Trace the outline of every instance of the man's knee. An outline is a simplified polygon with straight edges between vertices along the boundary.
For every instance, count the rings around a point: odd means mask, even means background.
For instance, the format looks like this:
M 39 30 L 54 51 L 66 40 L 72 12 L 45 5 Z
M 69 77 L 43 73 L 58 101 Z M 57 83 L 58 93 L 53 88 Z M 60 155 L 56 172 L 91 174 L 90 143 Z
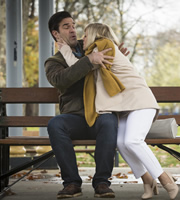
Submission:
M 114 145 L 116 143 L 117 139 L 118 122 L 116 115 L 112 114 L 104 114 L 103 116 L 102 114 L 100 121 L 99 120 L 97 129 L 101 131 L 98 134 L 97 140 L 104 141 L 104 142 L 110 144 L 108 145 L 112 144 Z
M 59 114 L 58 116 L 54 117 L 53 118 L 49 120 L 47 128 L 48 128 L 48 133 L 50 133 L 56 131 L 61 128 L 61 127 L 64 123 L 63 122 L 63 116 L 62 118 Z
M 99 124 L 104 127 L 109 128 L 107 127 L 114 128 L 116 129 L 118 126 L 118 120 L 116 115 L 114 114 L 102 114 L 101 116 L 100 114 L 99 120 Z

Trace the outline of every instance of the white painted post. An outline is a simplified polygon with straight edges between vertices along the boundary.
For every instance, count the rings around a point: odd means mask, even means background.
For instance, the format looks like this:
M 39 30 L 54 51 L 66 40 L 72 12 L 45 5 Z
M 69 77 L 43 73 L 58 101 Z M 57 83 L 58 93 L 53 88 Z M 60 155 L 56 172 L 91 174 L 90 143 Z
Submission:
M 7 73 L 6 86 L 9 87 L 22 87 L 22 1 L 20 0 L 6 0 L 6 35 L 7 39 L 6 48 L 6 75 Z M 7 113 L 8 115 L 17 116 L 21 116 L 22 114 L 22 106 L 21 104 L 11 105 L 13 104 L 7 106 Z M 22 128 L 9 128 L 9 135 L 18 136 L 22 136 Z

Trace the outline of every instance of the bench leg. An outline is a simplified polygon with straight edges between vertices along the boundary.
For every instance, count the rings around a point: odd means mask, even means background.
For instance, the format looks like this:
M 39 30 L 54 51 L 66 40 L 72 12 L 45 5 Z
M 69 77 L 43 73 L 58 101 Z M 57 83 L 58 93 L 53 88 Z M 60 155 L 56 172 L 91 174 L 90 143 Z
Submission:
M 7 145 L 0 145 L 0 176 L 5 173 L 9 171 L 9 146 Z M 9 177 L 5 177 L 4 179 L 0 178 L 0 191 L 4 190 L 2 189 L 4 188 L 8 185 L 9 181 Z
M 118 150 L 116 150 L 115 155 L 115 159 L 114 163 L 115 167 L 119 167 L 119 154 Z
M 163 150 L 167 151 L 169 153 L 178 160 L 180 161 L 180 153 L 163 145 L 162 144 L 158 144 L 160 145 L 156 145 Z

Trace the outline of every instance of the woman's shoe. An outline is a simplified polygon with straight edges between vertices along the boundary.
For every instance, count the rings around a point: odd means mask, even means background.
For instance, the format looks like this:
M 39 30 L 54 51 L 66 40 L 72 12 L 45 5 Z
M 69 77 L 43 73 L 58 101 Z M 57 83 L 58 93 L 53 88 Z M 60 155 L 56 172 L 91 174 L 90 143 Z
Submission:
M 166 173 L 172 181 L 172 183 L 167 183 L 164 187 L 167 191 L 171 200 L 175 199 L 178 193 L 179 189 L 179 188 L 175 182 L 177 180 L 173 177 L 172 176 L 170 173 L 166 172 Z
M 148 199 L 152 197 L 154 192 L 154 195 L 158 195 L 159 193 L 156 180 L 153 180 L 153 182 L 152 186 L 149 184 L 144 184 L 144 191 L 145 191 L 141 198 L 144 199 Z

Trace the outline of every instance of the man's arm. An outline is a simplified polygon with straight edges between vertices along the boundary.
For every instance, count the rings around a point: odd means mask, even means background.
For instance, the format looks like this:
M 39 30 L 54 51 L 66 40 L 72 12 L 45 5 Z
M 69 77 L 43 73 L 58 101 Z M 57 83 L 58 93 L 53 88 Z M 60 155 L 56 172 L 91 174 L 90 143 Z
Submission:
M 88 74 L 89 70 L 90 72 L 92 68 L 92 65 L 89 60 L 88 57 L 84 57 L 77 61 L 72 67 L 68 67 L 64 60 L 64 59 L 60 53 L 56 55 L 59 57 L 59 60 L 57 60 L 52 57 L 48 59 L 45 63 L 45 69 L 47 78 L 51 85 L 61 90 L 67 89 L 68 88 Z

